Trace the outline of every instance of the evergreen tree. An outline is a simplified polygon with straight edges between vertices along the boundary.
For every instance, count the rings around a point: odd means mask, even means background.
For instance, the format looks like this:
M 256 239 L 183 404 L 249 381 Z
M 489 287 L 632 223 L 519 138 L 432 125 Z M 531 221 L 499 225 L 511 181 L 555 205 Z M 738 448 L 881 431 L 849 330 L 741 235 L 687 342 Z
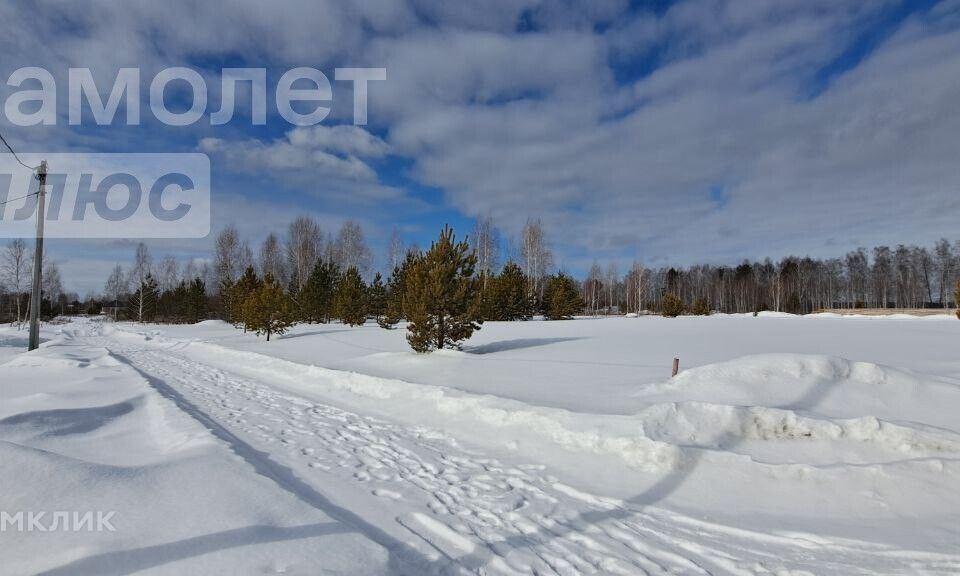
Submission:
M 242 310 L 243 300 L 242 298 L 235 302 L 233 296 L 233 291 L 234 283 L 231 279 L 227 278 L 219 282 L 218 304 L 217 307 L 220 316 L 223 320 L 236 326 L 242 324 Z
M 956 314 L 959 320 L 960 318 L 960 280 L 958 280 L 955 287 L 954 298 L 955 305 L 957 306 Z
M 709 304 L 705 300 L 701 299 L 696 299 L 690 308 L 690 314 L 697 315 L 706 316 L 711 314 L 711 310 Z
M 208 308 L 205 282 L 200 278 L 196 278 L 187 286 L 182 282 L 185 305 L 183 308 L 183 316 L 185 321 L 191 323 L 196 323 L 207 318 Z
M 456 345 L 463 340 L 468 339 L 481 325 L 479 281 L 473 276 L 477 258 L 466 241 L 456 242 L 453 230 L 446 225 L 438 239 L 422 257 L 416 260 L 407 273 L 403 298 L 403 311 L 409 322 L 407 340 L 414 350 L 421 353 Z
M 189 322 L 188 316 L 188 312 L 190 296 L 190 285 L 185 281 L 181 281 L 173 291 L 172 300 L 171 312 L 176 322 L 184 323 Z
M 570 319 L 583 310 L 583 302 L 575 280 L 561 272 L 554 276 L 549 278 L 544 295 L 544 312 L 547 320 L 557 320 Z
M 243 307 L 248 296 L 261 286 L 261 282 L 252 266 L 248 266 L 241 277 L 234 283 L 225 282 L 226 288 L 221 293 L 223 296 L 225 309 L 227 313 L 227 320 L 235 325 L 242 325 L 244 322 L 243 313 Z
M 517 264 L 511 261 L 504 266 L 500 275 L 487 279 L 485 294 L 485 318 L 505 321 L 528 320 L 534 315 L 535 307 L 535 299 L 528 289 L 529 280 Z
M 359 326 L 365 323 L 366 317 L 366 288 L 358 271 L 355 267 L 350 267 L 341 279 L 337 287 L 335 302 L 337 316 L 343 323 L 352 326 Z
M 386 309 L 382 317 L 377 321 L 382 328 L 390 329 L 407 316 L 404 311 L 404 297 L 406 290 L 407 278 L 414 265 L 422 256 L 418 251 L 411 250 L 407 253 L 403 262 L 395 268 L 387 284 L 387 294 Z
M 481 271 L 477 279 L 480 290 L 480 312 L 481 316 L 485 321 L 500 320 L 501 311 L 498 304 L 499 296 L 499 288 L 497 285 L 497 277 Z
M 676 317 L 682 314 L 685 310 L 685 306 L 683 301 L 679 297 L 672 293 L 668 293 L 663 298 L 661 305 L 661 314 L 665 317 Z
M 321 258 L 317 261 L 297 299 L 300 305 L 300 317 L 303 321 L 310 322 L 327 323 L 335 314 L 335 301 L 336 289 L 340 281 L 340 270 L 331 258 L 326 260 Z
M 270 274 L 267 274 L 262 284 L 249 294 L 242 307 L 244 328 L 255 332 L 259 335 L 265 334 L 268 342 L 272 334 L 283 334 L 292 323 L 290 303 L 283 289 Z
M 137 322 L 148 322 L 153 320 L 156 316 L 159 297 L 157 284 L 152 275 L 148 273 L 128 302 L 128 310 L 131 317 L 137 318 Z
M 173 288 L 175 289 L 163 291 L 158 299 L 157 312 L 158 320 L 167 322 L 178 323 L 182 321 L 178 310 L 177 287 Z
M 387 290 L 383 283 L 381 274 L 377 272 L 367 291 L 367 312 L 374 317 L 379 324 L 386 312 L 387 304 Z

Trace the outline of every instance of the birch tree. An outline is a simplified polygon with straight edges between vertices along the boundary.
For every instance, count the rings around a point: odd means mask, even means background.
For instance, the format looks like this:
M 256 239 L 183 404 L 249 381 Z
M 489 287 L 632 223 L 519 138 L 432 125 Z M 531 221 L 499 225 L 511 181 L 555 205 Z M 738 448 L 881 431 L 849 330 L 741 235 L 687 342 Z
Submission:
M 158 289 L 162 292 L 172 291 L 177 287 L 180 281 L 180 268 L 177 260 L 174 256 L 168 255 L 161 260 L 157 270 L 157 277 Z
M 14 298 L 16 307 L 16 319 L 18 328 L 22 328 L 23 319 L 22 296 L 28 289 L 31 266 L 28 259 L 28 253 L 25 241 L 19 238 L 9 242 L 4 251 L 0 271 L 3 281 L 8 287 Z
M 627 277 L 628 296 L 628 301 L 632 300 L 633 306 L 627 306 L 639 315 L 644 309 L 645 285 L 645 270 L 642 264 L 638 261 L 634 261 Z
M 322 252 L 322 234 L 319 224 L 312 218 L 305 216 L 299 216 L 289 226 L 286 247 L 290 278 L 290 285 L 298 291 L 302 289 Z
M 543 299 L 544 282 L 548 270 L 552 267 L 553 256 L 548 246 L 542 224 L 539 219 L 528 219 L 521 233 L 521 254 L 524 265 L 524 273 L 530 279 L 531 291 L 541 302 Z
M 146 285 L 148 276 L 151 276 L 152 262 L 152 258 L 145 243 L 139 242 L 136 248 L 133 265 L 131 269 L 130 280 L 134 287 L 134 291 L 142 291 Z M 135 311 L 138 322 L 142 322 L 146 311 L 144 299 L 141 297 Z
M 488 215 L 478 219 L 470 239 L 471 247 L 477 258 L 476 272 L 484 279 L 484 288 L 487 280 L 497 272 L 499 252 L 499 234 L 494 224 L 492 217 Z
M 104 294 L 107 299 L 113 301 L 113 305 L 116 309 L 119 305 L 120 300 L 125 296 L 128 291 L 129 282 L 128 277 L 121 264 L 117 263 L 113 268 L 105 284 L 104 290 Z
M 950 243 L 945 237 L 936 243 L 935 250 L 935 258 L 938 280 L 939 297 L 938 301 L 945 309 L 949 302 L 948 297 L 950 286 L 950 280 L 953 276 L 954 262 L 954 256 L 952 252 Z
M 218 234 L 215 245 L 215 251 L 214 266 L 216 274 L 216 286 L 218 290 L 227 287 L 237 280 L 245 268 L 244 260 L 248 258 L 236 227 L 231 224 L 225 228 Z
M 283 253 L 283 249 L 278 238 L 274 233 L 270 233 L 266 238 L 260 248 L 259 261 L 260 276 L 264 277 L 269 273 L 283 285 L 286 285 L 289 281 Z
M 340 227 L 335 243 L 335 261 L 341 270 L 348 270 L 354 267 L 359 273 L 363 277 L 370 271 L 372 256 L 363 234 L 361 226 L 357 223 L 352 221 L 347 221 Z
M 406 250 L 398 229 L 395 227 L 392 232 L 388 248 L 387 258 L 388 272 L 391 272 L 401 266 L 406 256 Z

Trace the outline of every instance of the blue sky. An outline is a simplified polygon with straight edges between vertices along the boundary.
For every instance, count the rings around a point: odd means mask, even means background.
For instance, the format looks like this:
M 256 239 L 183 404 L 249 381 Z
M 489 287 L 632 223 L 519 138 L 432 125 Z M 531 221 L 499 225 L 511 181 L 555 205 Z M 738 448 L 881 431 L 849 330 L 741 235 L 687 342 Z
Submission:
M 478 215 L 492 216 L 508 246 L 528 218 L 542 218 L 559 266 L 579 275 L 595 260 L 627 266 L 637 258 L 649 266 L 700 262 L 721 263 L 788 254 L 837 255 L 861 245 L 928 242 L 955 234 L 960 170 L 956 149 L 960 73 L 960 2 L 807 0 L 761 1 L 691 0 L 672 2 L 494 0 L 486 3 L 431 0 L 236 2 L 227 8 L 197 1 L 107 3 L 15 0 L 0 7 L 0 16 L 11 30 L 0 42 L 0 74 L 28 65 L 44 66 L 58 78 L 61 118 L 56 126 L 20 128 L 0 119 L 4 134 L 23 151 L 208 152 L 212 160 L 214 230 L 233 222 L 255 249 L 270 230 L 282 235 L 287 222 L 301 213 L 312 215 L 331 233 L 347 218 L 361 222 L 379 267 L 394 227 L 407 242 L 426 246 L 446 222 L 465 235 Z M 66 70 L 89 66 L 104 91 L 121 66 L 139 66 L 145 87 L 159 68 L 189 65 L 211 79 L 208 113 L 219 109 L 219 71 L 226 66 L 268 68 L 268 123 L 259 127 L 240 117 L 225 126 L 210 126 L 209 114 L 193 127 L 171 128 L 154 121 L 145 103 L 140 127 L 66 125 Z M 335 82 L 334 112 L 322 125 L 298 131 L 277 115 L 271 94 L 277 77 L 292 66 L 315 66 L 332 78 L 335 67 L 386 67 L 388 80 L 370 84 L 369 125 L 351 126 L 352 94 Z M 71 290 L 98 292 L 112 264 L 131 260 L 133 239 L 121 241 L 53 241 L 50 248 Z M 209 258 L 212 239 L 150 242 L 155 257 Z M 363 144 L 344 148 L 342 138 Z

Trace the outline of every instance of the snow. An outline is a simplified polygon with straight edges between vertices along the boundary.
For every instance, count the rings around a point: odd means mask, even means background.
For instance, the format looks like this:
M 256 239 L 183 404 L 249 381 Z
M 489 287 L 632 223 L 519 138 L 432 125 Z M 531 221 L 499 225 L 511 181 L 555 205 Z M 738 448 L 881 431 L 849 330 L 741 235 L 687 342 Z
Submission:
M 486 324 L 463 349 L 418 356 L 407 349 L 403 330 L 327 325 L 304 325 L 269 343 L 214 320 L 191 326 L 159 326 L 85 321 L 44 328 L 45 345 L 33 353 L 17 353 L 22 332 L 0 328 L 0 510 L 115 511 L 116 532 L 34 532 L 7 530 L 0 534 L 4 573 L 283 573 L 692 574 L 956 573 L 960 568 L 960 422 L 960 359 L 955 352 L 960 323 L 945 316 L 895 318 L 761 314 L 664 319 L 652 316 Z M 681 374 L 668 378 L 674 356 L 681 358 Z

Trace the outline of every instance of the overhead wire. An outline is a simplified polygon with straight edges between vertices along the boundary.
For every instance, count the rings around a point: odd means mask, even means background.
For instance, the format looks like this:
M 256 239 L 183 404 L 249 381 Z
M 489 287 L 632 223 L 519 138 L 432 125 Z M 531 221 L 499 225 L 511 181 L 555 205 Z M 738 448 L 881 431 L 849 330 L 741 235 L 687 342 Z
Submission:
M 39 169 L 39 167 L 32 167 L 23 162 L 12 147 L 3 136 L 0 132 L 0 139 L 19 164 L 28 169 L 35 171 Z M 37 195 L 39 191 L 6 200 L 0 202 L 0 207 L 10 203 Z
M 28 194 L 0 202 L 0 206 L 6 205 L 6 204 L 34 196 L 38 195 L 38 192 L 34 192 L 29 194 Z
M 3 136 L 0 132 L 0 140 L 6 147 L 10 152 L 19 164 L 28 169 L 35 171 L 39 169 L 39 167 L 32 167 L 23 162 L 19 157 L 12 147 Z

